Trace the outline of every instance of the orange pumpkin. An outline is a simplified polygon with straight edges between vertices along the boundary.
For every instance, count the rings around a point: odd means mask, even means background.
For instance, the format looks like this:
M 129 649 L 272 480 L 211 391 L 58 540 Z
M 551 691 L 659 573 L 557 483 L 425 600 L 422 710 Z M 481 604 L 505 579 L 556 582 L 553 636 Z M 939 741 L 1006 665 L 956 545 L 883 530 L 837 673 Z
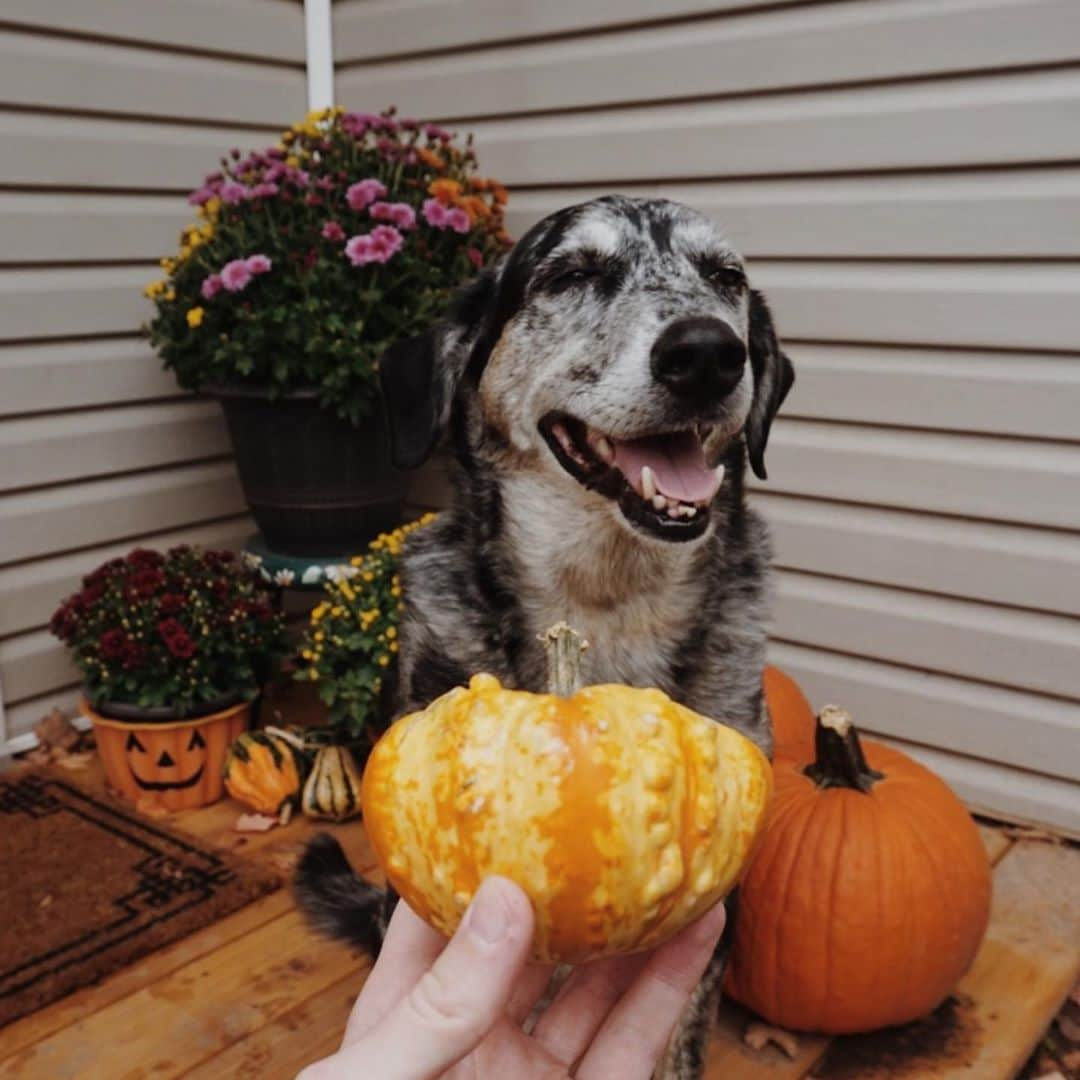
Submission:
M 248 727 L 251 703 L 243 702 L 216 713 L 193 719 L 162 722 L 133 723 L 101 716 L 84 700 L 79 708 L 92 721 L 98 750 L 109 785 L 124 798 L 136 803 L 155 805 L 169 811 L 195 808 L 217 801 L 224 793 L 222 767 L 230 744 Z
M 857 1032 L 904 1023 L 925 1015 L 941 1003 L 973 960 L 989 918 L 991 879 L 987 855 L 971 816 L 942 780 L 901 752 L 879 744 L 861 743 L 847 713 L 830 706 L 823 710 L 816 730 L 816 757 L 810 765 L 786 758 L 775 762 L 775 798 L 765 835 L 743 881 L 727 987 L 732 996 L 778 1026 L 837 1034 Z
M 418 914 L 442 932 L 451 935 L 484 876 L 498 873 L 514 879 L 533 900 L 537 926 L 532 955 L 538 960 L 578 963 L 593 957 L 648 948 L 664 940 L 720 900 L 735 883 L 763 823 L 771 784 L 769 762 L 758 748 L 741 734 L 678 705 L 659 690 L 609 685 L 587 687 L 568 696 L 505 690 L 492 675 L 475 675 L 467 688 L 455 688 L 424 710 L 398 720 L 372 750 L 363 779 L 361 802 L 367 834 L 391 884 Z M 567 689 L 556 658 L 556 686 Z
M 814 756 L 815 717 L 810 704 L 795 680 L 780 669 L 770 665 L 765 668 L 763 677 L 765 697 L 772 721 L 774 740 L 774 756 L 790 756 L 801 762 L 809 762 Z

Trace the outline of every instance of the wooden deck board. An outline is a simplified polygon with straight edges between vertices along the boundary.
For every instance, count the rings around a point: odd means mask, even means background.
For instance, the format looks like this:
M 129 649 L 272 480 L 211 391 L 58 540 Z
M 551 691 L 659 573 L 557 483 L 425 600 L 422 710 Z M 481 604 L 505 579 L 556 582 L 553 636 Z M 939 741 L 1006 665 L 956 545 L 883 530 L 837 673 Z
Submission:
M 109 1076 L 117 1080 L 186 1077 L 196 1080 L 292 1080 L 302 1066 L 335 1050 L 352 1003 L 366 975 L 370 961 L 341 946 L 320 940 L 304 926 L 286 888 L 89 987 L 0 1031 L 0 1080 L 52 1080 Z M 991 929 L 973 968 L 957 990 L 970 1002 L 968 1017 L 979 1035 L 961 1066 L 942 1060 L 921 1062 L 887 1075 L 908 1080 L 1003 1080 L 1014 1075 L 1080 972 L 1080 850 L 1024 840 L 1015 842 L 1001 829 L 982 823 L 979 828 L 995 868 L 995 905 Z M 796 1060 L 790 1061 L 774 1048 L 753 1052 L 741 1042 L 748 1014 L 734 1006 L 725 1006 L 708 1049 L 707 1076 L 713 1080 L 799 1080 L 815 1071 L 826 1080 L 877 1080 L 887 1074 L 838 1066 L 846 1040 L 802 1035 Z M 287 872 L 288 863 L 311 835 L 325 826 L 304 819 L 266 834 L 240 835 L 231 829 L 239 809 L 227 801 L 207 809 L 176 815 L 171 822 L 208 842 Z M 330 826 L 359 870 L 375 877 L 374 858 L 361 825 Z

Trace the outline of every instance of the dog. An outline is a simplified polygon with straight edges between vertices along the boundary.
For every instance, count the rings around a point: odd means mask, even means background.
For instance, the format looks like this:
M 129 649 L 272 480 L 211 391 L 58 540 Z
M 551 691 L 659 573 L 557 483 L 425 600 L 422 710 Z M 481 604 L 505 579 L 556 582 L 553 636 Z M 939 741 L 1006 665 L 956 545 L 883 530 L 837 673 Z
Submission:
M 404 596 L 394 713 L 419 710 L 478 671 L 495 674 L 504 685 L 538 692 L 545 688 L 545 658 L 538 634 L 565 619 L 589 641 L 584 681 L 654 686 L 695 711 L 738 728 L 769 755 L 772 733 L 762 690 L 770 547 L 765 525 L 743 500 L 746 463 L 763 480 L 769 427 L 795 379 L 791 363 L 780 347 L 766 299 L 750 287 L 744 262 L 714 222 L 688 207 L 666 200 L 609 196 L 560 210 L 535 225 L 501 262 L 463 289 L 436 328 L 391 347 L 379 364 L 396 463 L 405 469 L 420 465 L 448 432 L 457 474 L 453 506 L 407 543 L 400 570 Z M 320 929 L 377 951 L 393 899 L 354 874 L 335 840 L 314 840 L 297 869 L 299 903 Z M 671 1040 L 663 1074 L 683 1080 L 700 1076 L 707 1026 L 717 1006 L 727 940 L 723 940 Z

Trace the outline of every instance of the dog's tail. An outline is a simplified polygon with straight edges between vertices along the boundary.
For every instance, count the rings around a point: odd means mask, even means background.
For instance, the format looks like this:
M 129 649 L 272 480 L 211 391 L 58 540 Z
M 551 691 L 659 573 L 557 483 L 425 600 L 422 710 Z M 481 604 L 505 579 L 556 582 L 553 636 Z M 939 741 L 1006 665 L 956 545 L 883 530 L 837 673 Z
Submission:
M 339 842 L 328 833 L 320 833 L 309 842 L 296 867 L 293 886 L 298 905 L 314 929 L 323 934 L 365 948 L 377 956 L 385 931 L 385 913 L 387 892 L 361 878 L 352 868 Z

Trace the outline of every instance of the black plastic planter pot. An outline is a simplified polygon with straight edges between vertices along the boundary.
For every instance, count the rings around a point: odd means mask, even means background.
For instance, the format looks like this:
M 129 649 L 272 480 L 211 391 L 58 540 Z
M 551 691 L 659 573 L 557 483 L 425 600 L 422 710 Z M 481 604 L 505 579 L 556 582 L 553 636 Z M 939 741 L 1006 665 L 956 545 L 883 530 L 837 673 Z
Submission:
M 297 391 L 271 399 L 266 393 L 255 388 L 215 386 L 207 391 L 221 401 L 232 441 L 245 498 L 269 548 L 283 553 L 316 556 L 358 552 L 374 535 L 398 525 L 406 477 L 391 464 L 388 435 L 381 408 L 357 428 L 319 407 L 315 391 Z

